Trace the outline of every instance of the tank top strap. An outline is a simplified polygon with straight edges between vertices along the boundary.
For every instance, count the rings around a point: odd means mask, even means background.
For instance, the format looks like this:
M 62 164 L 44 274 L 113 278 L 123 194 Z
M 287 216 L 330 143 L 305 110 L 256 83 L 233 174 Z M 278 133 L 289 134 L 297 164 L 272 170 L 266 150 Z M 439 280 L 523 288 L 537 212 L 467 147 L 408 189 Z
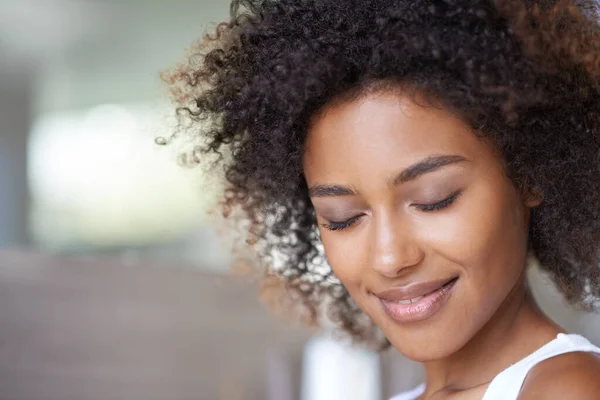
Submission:
M 555 339 L 543 346 L 533 353 L 504 370 L 493 379 L 481 400 L 516 400 L 527 375 L 534 366 L 547 359 L 563 354 L 573 352 L 591 352 L 600 354 L 600 349 L 592 344 L 585 337 L 575 334 L 566 334 L 560 333 Z

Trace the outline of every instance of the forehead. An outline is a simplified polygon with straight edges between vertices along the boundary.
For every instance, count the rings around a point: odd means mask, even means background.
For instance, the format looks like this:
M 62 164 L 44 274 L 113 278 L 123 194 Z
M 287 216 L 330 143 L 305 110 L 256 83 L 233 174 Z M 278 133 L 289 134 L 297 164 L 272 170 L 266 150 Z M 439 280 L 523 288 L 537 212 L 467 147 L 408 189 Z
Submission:
M 494 157 L 491 147 L 477 137 L 467 124 L 457 117 L 442 108 L 417 104 L 407 96 L 395 93 L 367 94 L 360 98 L 337 104 L 326 109 L 313 119 L 305 144 L 304 169 L 307 179 L 314 177 L 320 179 L 326 175 L 332 178 L 339 174 L 346 175 L 355 172 L 405 168 L 431 155 L 451 154 L 460 155 L 472 161 Z

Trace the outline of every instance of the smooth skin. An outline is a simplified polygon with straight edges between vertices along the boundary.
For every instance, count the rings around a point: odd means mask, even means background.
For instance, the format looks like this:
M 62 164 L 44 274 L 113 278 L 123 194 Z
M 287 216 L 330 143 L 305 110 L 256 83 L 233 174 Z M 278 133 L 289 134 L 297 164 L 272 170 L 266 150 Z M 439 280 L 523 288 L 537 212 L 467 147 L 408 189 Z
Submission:
M 327 106 L 312 119 L 305 145 L 303 168 L 329 264 L 357 304 L 380 328 L 395 348 L 408 358 L 424 363 L 427 377 L 424 399 L 480 399 L 490 382 L 498 373 L 553 339 L 563 330 L 541 313 L 527 290 L 525 278 L 529 214 L 542 200 L 541 196 L 519 193 L 506 175 L 502 158 L 489 142 L 480 138 L 459 118 L 439 107 L 419 105 L 400 93 L 379 92 Z M 526 399 L 563 398 L 600 399 L 600 363 L 596 357 L 585 353 L 572 353 L 547 360 L 538 365 L 526 380 L 519 398 Z M 394 287 L 456 277 L 457 281 L 447 301 L 439 311 L 425 320 L 401 324 L 389 317 L 376 294 Z

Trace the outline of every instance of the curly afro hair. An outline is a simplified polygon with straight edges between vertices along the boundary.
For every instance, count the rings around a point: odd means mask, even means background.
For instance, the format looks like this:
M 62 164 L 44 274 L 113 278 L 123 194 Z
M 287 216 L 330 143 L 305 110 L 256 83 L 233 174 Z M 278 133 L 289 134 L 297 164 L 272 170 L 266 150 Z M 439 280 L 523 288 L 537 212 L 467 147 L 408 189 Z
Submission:
M 307 317 L 318 324 L 324 310 L 337 327 L 359 340 L 370 341 L 376 331 L 326 265 L 313 210 L 302 171 L 303 146 L 311 117 L 327 104 L 371 90 L 389 90 L 403 84 L 445 106 L 494 143 L 504 156 L 508 175 L 521 193 L 536 189 L 543 195 L 543 203 L 531 213 L 529 248 L 571 303 L 590 308 L 600 297 L 600 32 L 597 8 L 592 2 L 575 2 L 488 0 L 233 0 L 230 20 L 217 25 L 215 34 L 208 35 L 192 49 L 189 59 L 166 76 L 178 103 L 178 115 L 187 121 L 198 142 L 186 162 L 223 166 L 227 183 L 222 202 L 225 213 L 238 209 L 251 223 L 250 232 L 271 276 L 277 276 L 287 289 L 286 296 L 301 306 Z

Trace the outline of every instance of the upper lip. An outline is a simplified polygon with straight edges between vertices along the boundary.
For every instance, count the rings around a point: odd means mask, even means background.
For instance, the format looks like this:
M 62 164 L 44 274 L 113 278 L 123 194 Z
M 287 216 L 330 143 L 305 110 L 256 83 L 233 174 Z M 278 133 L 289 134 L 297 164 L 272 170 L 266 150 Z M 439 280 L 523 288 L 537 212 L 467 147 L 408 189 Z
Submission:
M 455 277 L 432 281 L 411 283 L 411 284 L 396 287 L 374 294 L 381 299 L 389 301 L 400 301 L 412 299 L 429 294 L 439 289 L 446 284 L 458 278 Z

